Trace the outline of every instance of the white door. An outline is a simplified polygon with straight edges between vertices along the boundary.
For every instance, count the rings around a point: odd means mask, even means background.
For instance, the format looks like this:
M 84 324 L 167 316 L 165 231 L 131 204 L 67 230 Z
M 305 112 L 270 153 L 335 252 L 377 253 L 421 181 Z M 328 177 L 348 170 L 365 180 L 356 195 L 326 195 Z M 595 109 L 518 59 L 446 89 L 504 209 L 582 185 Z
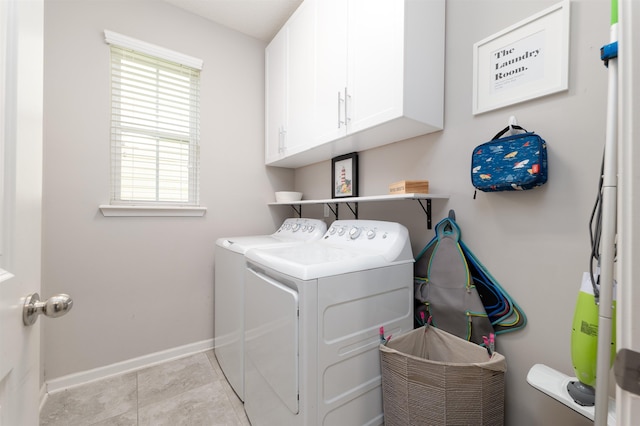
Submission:
M 640 151 L 638 143 L 640 139 L 640 84 L 640 45 L 636 42 L 640 36 L 640 5 L 634 0 L 624 0 L 620 2 L 619 41 L 620 39 L 618 93 L 620 97 L 619 106 L 619 154 L 618 203 L 618 282 L 626 285 L 618 286 L 617 301 L 617 350 L 627 349 L 640 353 L 640 330 L 637 326 L 640 316 L 638 308 L 640 301 L 640 290 L 637 283 L 640 272 L 640 264 L 637 260 L 640 252 L 640 227 L 637 219 L 640 212 L 640 169 L 636 166 L 640 158 Z M 624 426 L 637 425 L 640 417 L 640 396 L 617 386 L 616 391 L 616 424 Z M 628 365 L 632 372 L 636 366 Z
M 23 326 L 22 309 L 26 294 L 40 291 L 41 208 L 42 178 L 43 38 L 43 0 L 1 0 L 0 5 L 0 213 L 2 217 L 0 223 L 0 426 L 30 426 L 38 424 L 40 368 L 40 320 L 32 327 Z

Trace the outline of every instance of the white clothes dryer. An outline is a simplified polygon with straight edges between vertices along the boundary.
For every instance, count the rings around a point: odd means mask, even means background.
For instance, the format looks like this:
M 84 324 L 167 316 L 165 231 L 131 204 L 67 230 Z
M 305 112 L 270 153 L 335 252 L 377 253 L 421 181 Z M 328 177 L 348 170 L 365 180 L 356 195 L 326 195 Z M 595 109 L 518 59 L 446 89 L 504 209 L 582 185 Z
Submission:
M 401 334 L 413 329 L 413 258 L 407 229 L 398 223 L 364 220 L 336 220 L 321 240 L 294 247 L 255 248 L 246 253 L 247 264 L 245 290 L 245 410 L 252 425 L 370 425 L 383 424 L 380 357 L 378 348 L 380 341 L 379 330 L 382 325 L 386 334 Z
M 246 267 L 244 255 L 250 248 L 281 246 L 301 244 L 321 238 L 327 229 L 326 224 L 321 220 L 302 218 L 287 218 L 277 231 L 270 235 L 233 237 L 229 238 L 221 238 L 216 241 L 215 257 L 214 308 L 214 349 L 218 362 L 228 381 L 240 399 L 244 400 L 244 275 Z

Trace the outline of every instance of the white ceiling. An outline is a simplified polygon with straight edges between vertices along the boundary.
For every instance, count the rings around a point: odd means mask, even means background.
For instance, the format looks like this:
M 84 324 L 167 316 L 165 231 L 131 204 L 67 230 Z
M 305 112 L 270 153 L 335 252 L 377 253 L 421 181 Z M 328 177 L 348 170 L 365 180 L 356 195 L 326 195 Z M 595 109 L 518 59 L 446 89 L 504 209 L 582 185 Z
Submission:
M 269 42 L 303 0 L 164 0 L 167 2 L 210 20 L 253 37 Z

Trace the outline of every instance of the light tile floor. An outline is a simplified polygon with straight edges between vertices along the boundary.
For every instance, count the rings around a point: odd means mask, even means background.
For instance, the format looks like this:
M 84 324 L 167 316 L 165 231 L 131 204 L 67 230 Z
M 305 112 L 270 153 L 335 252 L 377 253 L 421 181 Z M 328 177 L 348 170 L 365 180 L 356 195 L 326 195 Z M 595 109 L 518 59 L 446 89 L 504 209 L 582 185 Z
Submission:
M 217 362 L 213 350 L 204 352 L 125 374 L 90 383 L 66 390 L 50 394 L 40 414 L 40 426 L 47 426 L 144 426 L 180 425 L 197 426 L 246 426 L 250 425 L 244 412 L 243 406 L 226 380 Z

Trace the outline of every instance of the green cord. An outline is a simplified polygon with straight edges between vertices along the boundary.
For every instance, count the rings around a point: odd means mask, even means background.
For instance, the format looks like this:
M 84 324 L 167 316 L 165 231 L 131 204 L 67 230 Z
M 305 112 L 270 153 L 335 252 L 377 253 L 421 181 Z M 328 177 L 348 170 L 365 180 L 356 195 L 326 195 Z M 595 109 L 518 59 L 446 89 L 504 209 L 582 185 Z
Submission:
M 618 0 L 612 0 L 611 3 L 611 25 L 619 23 L 618 22 Z

